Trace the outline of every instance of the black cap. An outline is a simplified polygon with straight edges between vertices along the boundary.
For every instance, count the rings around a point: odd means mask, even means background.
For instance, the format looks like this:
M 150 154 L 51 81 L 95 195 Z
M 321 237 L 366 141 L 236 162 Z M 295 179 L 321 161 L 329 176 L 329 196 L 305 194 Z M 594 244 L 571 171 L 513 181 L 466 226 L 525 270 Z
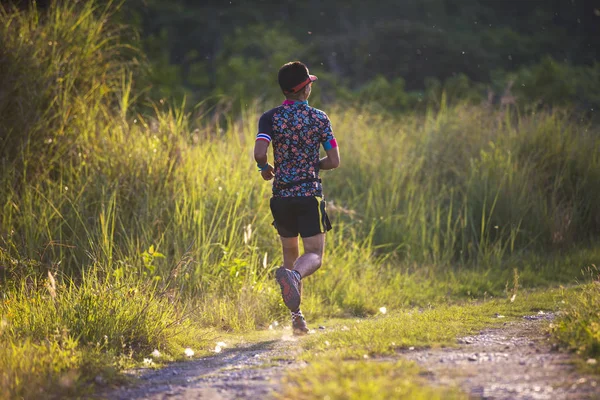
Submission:
M 282 91 L 286 94 L 292 94 L 297 92 L 304 88 L 308 84 L 317 80 L 317 76 L 309 74 L 309 71 L 305 64 L 299 61 L 296 61 L 287 63 L 280 68 L 278 75 L 278 81 Z

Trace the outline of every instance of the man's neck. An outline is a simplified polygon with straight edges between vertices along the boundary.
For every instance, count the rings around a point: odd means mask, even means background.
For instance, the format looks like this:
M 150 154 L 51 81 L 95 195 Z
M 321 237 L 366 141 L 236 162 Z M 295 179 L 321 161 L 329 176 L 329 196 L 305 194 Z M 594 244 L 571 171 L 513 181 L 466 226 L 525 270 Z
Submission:
M 286 99 L 284 102 L 284 104 L 290 104 L 301 103 L 308 104 L 308 100 L 304 99 L 305 100 L 295 99 L 286 98 Z

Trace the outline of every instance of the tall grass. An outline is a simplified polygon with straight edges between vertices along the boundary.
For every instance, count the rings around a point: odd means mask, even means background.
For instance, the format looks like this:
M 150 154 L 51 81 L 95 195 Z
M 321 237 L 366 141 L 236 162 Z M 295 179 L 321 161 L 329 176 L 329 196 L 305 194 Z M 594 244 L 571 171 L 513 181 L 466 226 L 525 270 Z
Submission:
M 457 106 L 449 109 L 444 107 L 436 114 L 409 115 L 393 120 L 353 111 L 333 115 L 334 125 L 344 153 L 352 158 L 351 168 L 343 168 L 329 184 L 331 197 L 357 212 L 362 220 L 376 222 L 375 243 L 395 247 L 410 260 L 447 264 L 457 261 L 474 261 L 487 264 L 499 261 L 515 252 L 568 247 L 600 233 L 600 207 L 593 199 L 599 192 L 598 179 L 600 142 L 597 129 L 577 120 L 567 113 L 558 111 L 524 115 L 502 110 L 490 110 L 480 107 Z
M 575 296 L 567 303 L 565 310 L 555 324 L 552 324 L 551 331 L 556 340 L 565 348 L 575 352 L 586 359 L 596 372 L 600 372 L 600 368 L 597 364 L 597 359 L 600 355 L 600 315 L 597 310 L 600 305 L 600 282 L 598 274 L 598 269 L 594 266 L 585 272 L 595 280 L 582 286 Z
M 138 359 L 154 347 L 173 352 L 205 325 L 234 331 L 266 326 L 271 320 L 287 315 L 269 273 L 281 263 L 278 238 L 272 226 L 268 203 L 270 188 L 256 173 L 251 154 L 259 110 L 249 110 L 241 117 L 210 118 L 184 112 L 182 107 L 157 104 L 152 113 L 135 113 L 135 70 L 130 48 L 119 40 L 124 28 L 111 26 L 112 5 L 101 7 L 92 2 L 56 2 L 46 14 L 2 9 L 0 16 L 0 45 L 7 56 L 0 59 L 0 82 L 10 95 L 0 96 L 0 147 L 3 165 L 0 175 L 0 230 L 1 318 L 0 343 L 24 349 L 31 343 L 62 343 L 53 332 L 68 332 L 78 351 L 102 342 L 102 354 L 119 354 L 126 347 Z M 518 262 L 527 283 L 571 279 L 588 258 L 566 268 L 523 262 L 543 253 L 585 245 L 600 233 L 599 177 L 600 139 L 598 129 L 561 111 L 522 115 L 512 110 L 498 110 L 469 106 L 441 107 L 440 111 L 395 117 L 332 107 L 329 111 L 342 151 L 342 168 L 322 174 L 335 230 L 329 234 L 324 268 L 307 282 L 303 309 L 312 316 L 373 314 L 381 306 L 395 307 L 441 301 L 458 296 L 500 295 Z M 3 353 L 8 366 L 15 357 Z

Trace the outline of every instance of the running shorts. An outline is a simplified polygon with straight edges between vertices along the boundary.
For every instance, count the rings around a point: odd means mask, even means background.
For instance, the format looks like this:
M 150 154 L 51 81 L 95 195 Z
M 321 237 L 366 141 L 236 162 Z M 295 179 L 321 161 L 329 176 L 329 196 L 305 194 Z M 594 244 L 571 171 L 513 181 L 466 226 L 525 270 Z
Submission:
M 281 237 L 297 237 L 299 233 L 302 238 L 314 236 L 320 233 L 324 233 L 332 229 L 331 224 L 325 209 L 325 202 L 321 197 L 313 196 L 300 196 L 296 197 L 272 197 L 270 201 L 270 207 L 274 220 L 273 224 Z

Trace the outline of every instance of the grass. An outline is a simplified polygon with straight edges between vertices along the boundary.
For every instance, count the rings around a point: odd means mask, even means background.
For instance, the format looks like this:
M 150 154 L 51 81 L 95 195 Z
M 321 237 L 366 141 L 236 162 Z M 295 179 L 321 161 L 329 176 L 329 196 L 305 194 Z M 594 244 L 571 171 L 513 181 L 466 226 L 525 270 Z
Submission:
M 552 324 L 551 331 L 555 339 L 567 350 L 575 352 L 586 364 L 588 368 L 600 374 L 600 367 L 598 364 L 600 356 L 600 316 L 598 312 L 600 304 L 600 282 L 597 280 L 581 286 L 580 291 L 569 302 L 562 315 L 556 323 Z M 590 270 L 593 277 L 597 277 L 597 270 Z
M 309 360 L 313 357 L 320 357 L 319 353 L 335 354 L 344 359 L 360 359 L 366 356 L 371 357 L 394 355 L 397 351 L 411 347 L 447 346 L 454 344 L 457 337 L 475 332 L 483 328 L 501 324 L 513 318 L 543 310 L 556 310 L 562 305 L 561 301 L 571 296 L 563 290 L 551 290 L 543 292 L 523 293 L 515 297 L 514 303 L 506 299 L 496 299 L 483 302 L 476 301 L 453 305 L 436 305 L 435 307 L 392 310 L 367 319 L 351 320 L 325 334 L 311 336 L 303 342 L 303 347 L 308 351 L 307 356 Z M 506 318 L 497 318 L 498 313 Z
M 415 364 L 398 358 L 398 352 L 409 348 L 451 346 L 456 345 L 456 338 L 474 333 L 485 327 L 496 326 L 519 317 L 542 310 L 557 310 L 565 308 L 566 303 L 577 296 L 577 289 L 560 289 L 541 292 L 522 293 L 512 301 L 505 299 L 448 306 L 440 305 L 427 309 L 400 310 L 362 320 L 339 321 L 333 326 L 329 326 L 325 333 L 312 335 L 301 341 L 304 352 L 298 357 L 308 363 L 307 367 L 287 373 L 281 398 L 315 399 L 319 398 L 342 399 L 383 399 L 387 398 L 406 399 L 450 398 L 467 399 L 467 395 L 452 387 L 432 387 L 427 383 L 426 376 Z
M 468 399 L 469 397 L 455 388 L 436 388 L 428 386 L 426 377 L 420 375 L 421 371 L 415 363 L 401 360 L 391 362 L 387 361 L 354 361 L 340 363 L 339 359 L 331 358 L 295 372 L 293 377 L 289 376 L 283 381 L 285 388 L 279 398 L 286 399 L 327 399 L 331 400 L 344 399 L 437 399 Z
M 136 91 L 140 55 L 120 38 L 130 31 L 111 22 L 114 4 L 68 1 L 53 4 L 46 13 L 1 8 L 0 17 L 0 46 L 8 56 L 0 59 L 0 84 L 12 95 L 0 97 L 0 148 L 3 165 L 0 174 L 0 347 L 4 349 L 2 370 L 12 383 L 7 396 L 36 397 L 23 382 L 45 370 L 43 386 L 59 384 L 65 371 L 77 371 L 72 387 L 91 381 L 96 369 L 85 367 L 88 354 L 103 354 L 97 368 L 139 362 L 156 348 L 173 358 L 181 357 L 182 347 L 207 348 L 206 329 L 246 332 L 288 317 L 270 275 L 281 262 L 279 244 L 268 209 L 269 187 L 256 174 L 251 152 L 259 110 L 248 109 L 241 116 L 186 113 L 182 107 L 159 103 L 145 108 Z M 516 110 L 497 110 L 474 106 L 443 106 L 438 110 L 395 117 L 332 106 L 328 110 L 342 151 L 342 168 L 323 174 L 329 210 L 336 228 L 328 236 L 324 268 L 307 281 L 303 311 L 312 318 L 375 315 L 382 305 L 392 310 L 509 296 L 519 289 L 575 282 L 580 270 L 598 261 L 599 249 L 592 246 L 600 228 L 598 127 L 560 110 L 521 114 Z M 14 360 L 47 343 L 50 354 L 40 350 L 40 360 L 18 367 Z

